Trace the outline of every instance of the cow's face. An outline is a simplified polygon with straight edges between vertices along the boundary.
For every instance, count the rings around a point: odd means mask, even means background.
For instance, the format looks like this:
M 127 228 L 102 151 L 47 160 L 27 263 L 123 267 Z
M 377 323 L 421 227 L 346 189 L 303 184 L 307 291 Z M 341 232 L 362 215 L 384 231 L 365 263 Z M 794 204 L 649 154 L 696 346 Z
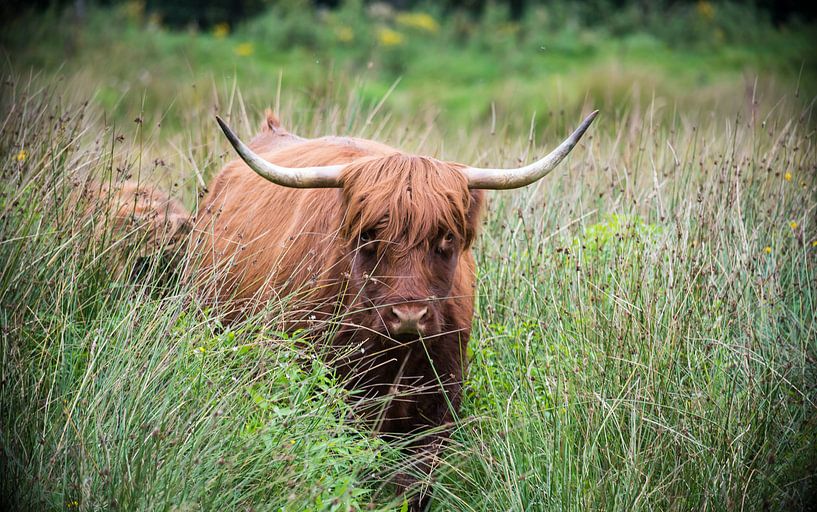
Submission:
M 345 151 L 335 147 L 321 153 L 310 153 L 298 167 L 285 167 L 264 159 L 244 144 L 221 118 L 217 119 L 227 138 L 247 165 L 262 177 L 278 185 L 296 188 L 343 188 L 345 213 L 339 233 L 351 262 L 347 288 L 344 293 L 353 297 L 353 305 L 363 304 L 354 321 L 360 326 L 393 338 L 432 337 L 453 326 L 443 314 L 445 299 L 456 289 L 461 293 L 471 293 L 456 286 L 462 253 L 468 249 L 474 237 L 482 199 L 481 192 L 468 192 L 477 189 L 513 189 L 528 185 L 540 179 L 555 168 L 575 146 L 597 115 L 596 111 L 588 115 L 579 127 L 553 151 L 535 162 L 523 167 L 507 169 L 470 167 L 396 153 L 386 157 L 375 157 L 350 164 L 340 163 L 354 156 L 353 144 L 345 144 Z M 296 144 L 290 148 L 299 153 L 303 147 Z
M 451 296 L 462 254 L 469 248 L 475 236 L 482 199 L 481 191 L 469 191 L 466 179 L 457 166 L 426 158 L 398 154 L 348 166 L 343 174 L 345 208 L 346 216 L 341 234 L 346 242 L 346 251 L 350 259 L 349 293 L 355 304 L 353 323 L 397 341 L 406 341 L 419 338 L 431 339 L 454 328 L 444 314 L 445 299 Z

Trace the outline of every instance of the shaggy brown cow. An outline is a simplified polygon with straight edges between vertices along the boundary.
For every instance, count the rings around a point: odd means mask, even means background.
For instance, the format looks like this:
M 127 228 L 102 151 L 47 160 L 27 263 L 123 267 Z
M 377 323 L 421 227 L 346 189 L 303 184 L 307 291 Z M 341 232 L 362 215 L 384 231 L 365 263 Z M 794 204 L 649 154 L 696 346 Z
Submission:
M 184 253 L 184 243 L 192 228 L 191 216 L 180 202 L 157 188 L 129 181 L 115 185 L 105 184 L 95 181 L 89 181 L 75 191 L 69 199 L 74 209 L 78 210 L 83 222 L 94 221 L 94 235 L 98 241 L 106 236 L 111 236 L 124 256 L 111 271 L 117 276 L 129 273 L 131 278 L 136 278 L 157 263 L 163 268 L 170 269 L 176 267 L 179 259 Z M 106 215 L 95 215 L 103 211 Z
M 578 141 L 597 113 L 593 112 L 561 146 L 542 160 L 517 170 L 481 169 L 409 154 L 370 140 L 340 137 L 306 140 L 287 133 L 270 113 L 263 132 L 246 147 L 220 118 L 220 125 L 242 159 L 229 164 L 217 175 L 198 213 L 196 253 L 203 256 L 200 275 L 206 276 L 220 268 L 224 277 L 208 296 L 233 319 L 242 317 L 269 302 L 295 296 L 288 304 L 293 327 L 321 323 L 333 348 L 333 364 L 348 386 L 380 400 L 378 409 L 363 411 L 380 433 L 407 441 L 411 468 L 396 478 L 400 493 L 412 487 L 411 509 L 422 509 L 429 501 L 416 476 L 429 474 L 460 403 L 472 317 L 475 276 L 471 246 L 477 234 L 484 189 L 510 189 L 533 183 L 555 167 Z

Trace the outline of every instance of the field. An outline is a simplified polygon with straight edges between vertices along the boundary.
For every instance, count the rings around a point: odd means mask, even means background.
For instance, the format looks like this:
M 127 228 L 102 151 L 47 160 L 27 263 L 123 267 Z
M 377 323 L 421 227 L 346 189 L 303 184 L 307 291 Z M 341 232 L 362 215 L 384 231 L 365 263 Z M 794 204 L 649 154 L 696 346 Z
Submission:
M 0 105 L 0 410 L 0 501 L 22 510 L 401 510 L 387 481 L 404 463 L 396 448 L 346 420 L 354 400 L 300 335 L 276 330 L 286 300 L 229 329 L 191 299 L 189 284 L 154 270 L 135 283 L 124 273 L 140 255 L 137 237 L 113 237 L 105 213 L 83 216 L 70 197 L 89 177 L 118 184 L 127 179 L 161 185 L 194 211 L 206 183 L 234 154 L 213 120 L 218 112 L 246 138 L 256 132 L 266 106 L 277 110 L 286 126 L 299 135 L 350 134 L 380 140 L 412 152 L 477 165 L 516 166 L 548 151 L 593 108 L 602 109 L 598 121 L 562 167 L 534 186 L 511 192 L 492 192 L 475 252 L 478 263 L 478 295 L 465 400 L 449 447 L 435 477 L 433 510 L 798 510 L 813 507 L 817 478 L 817 162 L 813 57 L 807 32 L 771 33 L 763 44 L 744 41 L 676 50 L 650 34 L 617 35 L 567 28 L 507 60 L 488 35 L 453 49 L 451 23 L 423 36 L 420 22 L 394 22 L 405 43 L 381 30 L 370 53 L 338 42 L 367 30 L 351 11 L 340 11 L 322 30 L 336 39 L 274 52 L 273 39 L 301 34 L 298 15 L 287 13 L 284 36 L 267 30 L 275 13 L 230 31 L 188 33 L 167 29 L 124 8 L 91 11 L 85 26 L 74 27 L 58 14 L 26 18 L 3 36 L 5 64 Z

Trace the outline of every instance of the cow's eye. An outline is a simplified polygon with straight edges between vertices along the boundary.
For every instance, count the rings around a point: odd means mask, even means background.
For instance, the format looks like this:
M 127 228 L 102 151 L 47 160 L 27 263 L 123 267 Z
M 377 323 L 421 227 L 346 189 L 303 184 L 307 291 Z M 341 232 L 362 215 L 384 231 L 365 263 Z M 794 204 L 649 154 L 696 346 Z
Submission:
M 373 230 L 367 230 L 360 233 L 359 240 L 362 245 L 363 244 L 371 242 L 375 237 Z
M 435 249 L 437 253 L 443 256 L 449 256 L 453 254 L 455 238 L 454 234 L 451 232 L 446 232 L 439 240 L 437 244 Z

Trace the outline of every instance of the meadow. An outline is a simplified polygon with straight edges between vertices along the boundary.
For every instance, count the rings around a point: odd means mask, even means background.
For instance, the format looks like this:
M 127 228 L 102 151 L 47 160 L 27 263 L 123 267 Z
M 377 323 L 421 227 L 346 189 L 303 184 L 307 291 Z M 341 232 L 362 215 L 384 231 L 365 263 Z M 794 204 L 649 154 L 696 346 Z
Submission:
M 546 153 L 594 107 L 602 113 L 563 166 L 533 187 L 491 194 L 477 246 L 478 291 L 465 400 L 449 447 L 435 476 L 433 510 L 798 510 L 812 508 L 817 482 L 817 182 L 814 68 L 806 29 L 782 31 L 764 28 L 759 41 L 735 39 L 705 11 L 675 31 L 699 34 L 691 45 L 679 47 L 650 33 L 617 34 L 532 16 L 516 27 L 495 13 L 465 29 L 437 14 L 379 20 L 347 8 L 328 15 L 274 12 L 243 25 L 202 31 L 171 30 L 128 5 L 90 12 L 84 26 L 71 25 L 60 12 L 25 18 L 2 36 L 5 60 L 0 107 L 0 473 L 1 502 L 19 510 L 402 510 L 404 503 L 393 496 L 387 479 L 405 464 L 395 447 L 346 419 L 355 400 L 301 335 L 277 329 L 287 299 L 229 328 L 195 302 L 188 284 L 154 266 L 136 282 L 123 273 L 141 256 L 137 229 L 127 238 L 111 231 L 104 209 L 88 217 L 76 209 L 71 195 L 90 178 L 115 184 L 130 180 L 161 185 L 194 212 L 206 183 L 234 154 L 213 120 L 222 114 L 245 138 L 256 132 L 266 107 L 273 107 L 289 130 L 304 136 L 347 134 L 376 139 L 415 153 L 478 165 L 515 166 Z M 535 39 L 536 23 L 563 27 Z M 460 32 L 480 34 L 459 42 Z

